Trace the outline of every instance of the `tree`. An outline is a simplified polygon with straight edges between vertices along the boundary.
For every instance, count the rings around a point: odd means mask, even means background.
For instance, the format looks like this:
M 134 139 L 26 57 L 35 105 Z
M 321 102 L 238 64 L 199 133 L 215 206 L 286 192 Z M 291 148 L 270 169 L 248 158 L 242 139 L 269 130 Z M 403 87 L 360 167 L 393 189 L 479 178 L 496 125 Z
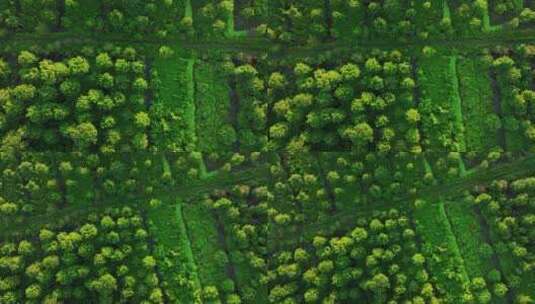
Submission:
M 284 87 L 286 82 L 284 75 L 278 72 L 275 72 L 270 75 L 268 82 L 269 87 L 276 89 L 279 89 Z
M 408 122 L 412 124 L 416 124 L 420 121 L 421 117 L 417 109 L 408 109 L 406 113 L 406 118 Z
M 354 64 L 350 63 L 344 65 L 340 68 L 340 72 L 344 80 L 355 80 L 359 78 L 361 73 L 361 72 L 358 66 Z
M 374 275 L 372 279 L 367 281 L 365 284 L 365 287 L 375 293 L 380 294 L 384 293 L 390 286 L 390 284 L 389 280 L 387 276 L 381 273 Z
M 346 128 L 343 133 L 343 136 L 349 139 L 354 143 L 358 145 L 363 145 L 369 142 L 372 142 L 374 133 L 372 128 L 365 122 L 363 122 L 358 124 L 353 127 Z
M 233 293 L 233 294 L 228 295 L 226 303 L 229 304 L 241 304 L 242 302 L 240 296 L 237 294 Z
M 363 228 L 359 227 L 356 227 L 351 233 L 352 238 L 356 241 L 359 242 L 363 241 L 363 240 L 367 239 L 368 235 L 367 231 Z
M 98 234 L 98 230 L 95 225 L 91 224 L 85 224 L 80 228 L 80 232 L 81 236 L 85 239 L 91 239 L 97 236 Z
M 89 284 L 90 288 L 95 290 L 98 293 L 103 296 L 107 296 L 112 295 L 113 291 L 117 290 L 117 281 L 114 276 L 108 273 L 101 275 L 98 279 L 94 280 Z
M 156 260 L 151 256 L 147 256 L 141 261 L 143 262 L 143 266 L 148 269 L 153 269 L 156 265 Z
M 304 295 L 305 304 L 306 303 L 316 303 L 319 298 L 319 293 L 317 289 L 313 288 L 308 290 L 307 290 Z
M 25 289 L 25 294 L 28 299 L 38 299 L 41 294 L 41 287 L 37 284 L 32 284 Z
M 18 64 L 24 67 L 27 67 L 31 65 L 36 62 L 37 62 L 38 59 L 37 58 L 34 54 L 28 51 L 22 51 L 18 56 L 17 61 L 18 59 Z
M 497 297 L 502 298 L 507 294 L 508 290 L 507 286 L 503 283 L 497 283 L 494 287 L 494 293 Z
M 163 46 L 159 48 L 159 56 L 162 58 L 166 59 L 172 57 L 174 54 L 174 50 L 168 46 Z
M 133 89 L 138 92 L 143 92 L 147 90 L 148 88 L 148 84 L 146 80 L 144 78 L 138 77 L 133 83 Z
M 219 297 L 219 293 L 216 287 L 214 286 L 205 286 L 203 290 L 203 298 L 207 300 L 215 300 Z
M 78 56 L 68 60 L 68 68 L 72 75 L 80 75 L 88 73 L 90 68 L 89 64 L 86 59 L 80 56 Z
M 146 128 L 151 125 L 150 124 L 151 121 L 149 115 L 145 112 L 141 111 L 141 112 L 136 113 L 134 118 L 136 126 L 140 127 L 141 128 Z
M 418 253 L 414 255 L 413 254 L 412 261 L 414 265 L 421 267 L 425 262 L 425 258 L 422 254 Z
M 98 132 L 95 126 L 90 122 L 84 122 L 75 126 L 71 126 L 67 128 L 67 135 L 78 145 L 82 147 L 86 147 L 97 143 Z
M 8 63 L 6 63 L 1 57 L 0 59 L 0 81 L 2 80 L 6 80 L 9 76 L 11 74 L 11 70 Z
M 101 70 L 105 70 L 110 68 L 113 67 L 113 62 L 108 53 L 100 53 L 96 58 L 96 64 L 97 68 Z

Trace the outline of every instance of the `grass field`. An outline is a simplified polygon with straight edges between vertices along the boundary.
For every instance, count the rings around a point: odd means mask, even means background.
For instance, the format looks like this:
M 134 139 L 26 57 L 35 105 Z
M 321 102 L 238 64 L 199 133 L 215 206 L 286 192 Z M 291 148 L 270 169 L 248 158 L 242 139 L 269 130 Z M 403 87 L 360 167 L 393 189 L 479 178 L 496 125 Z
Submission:
M 496 131 L 490 130 L 487 121 L 488 116 L 494 114 L 493 105 L 493 100 L 489 69 L 480 59 L 459 58 L 457 66 L 457 74 L 459 78 L 463 117 L 464 119 L 466 139 L 466 151 L 488 151 L 497 146 L 496 136 L 489 136 L 497 134 Z
M 206 152 L 229 151 L 236 138 L 236 134 L 230 123 L 229 117 L 230 105 L 229 87 L 224 76 L 216 68 L 217 63 L 200 61 L 195 66 L 195 80 L 196 86 L 195 90 L 197 135 L 199 141 L 197 147 L 199 151 Z
M 154 138 L 158 146 L 167 151 L 191 151 L 195 149 L 195 144 L 197 137 L 195 133 L 195 112 L 194 93 L 193 74 L 194 58 L 182 58 L 177 52 L 174 56 L 166 59 L 159 57 L 154 61 L 153 68 L 156 72 L 158 81 L 154 104 L 152 108 L 156 120 L 152 129 Z
M 422 95 L 422 99 L 419 105 L 419 110 L 423 117 L 422 122 L 423 128 L 426 132 L 425 137 L 427 141 L 423 144 L 428 150 L 433 152 L 442 151 L 446 148 L 449 151 L 463 151 L 464 145 L 464 127 L 460 124 L 458 111 L 459 105 L 458 85 L 456 81 L 455 70 L 455 58 L 447 56 L 438 56 L 435 58 L 420 58 L 418 75 L 420 82 L 420 88 Z
M 450 56 L 449 58 L 448 75 L 450 75 L 452 84 L 450 100 L 452 104 L 451 103 L 454 125 L 454 131 L 456 134 L 459 145 L 459 151 L 463 152 L 467 151 L 466 147 L 465 136 L 465 125 L 463 120 L 462 103 L 460 94 L 459 89 L 459 80 L 457 70 L 457 63 L 458 61 L 456 56 Z

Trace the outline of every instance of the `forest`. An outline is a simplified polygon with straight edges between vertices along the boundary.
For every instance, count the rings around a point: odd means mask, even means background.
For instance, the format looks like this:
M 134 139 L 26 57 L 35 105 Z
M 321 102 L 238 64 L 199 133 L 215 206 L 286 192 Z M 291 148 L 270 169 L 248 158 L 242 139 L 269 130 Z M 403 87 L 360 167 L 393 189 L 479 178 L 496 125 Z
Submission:
M 358 303 L 383 304 L 535 304 L 535 1 L 529 0 L 69 0 L 0 0 L 0 304 L 39 303 L 245 304 Z

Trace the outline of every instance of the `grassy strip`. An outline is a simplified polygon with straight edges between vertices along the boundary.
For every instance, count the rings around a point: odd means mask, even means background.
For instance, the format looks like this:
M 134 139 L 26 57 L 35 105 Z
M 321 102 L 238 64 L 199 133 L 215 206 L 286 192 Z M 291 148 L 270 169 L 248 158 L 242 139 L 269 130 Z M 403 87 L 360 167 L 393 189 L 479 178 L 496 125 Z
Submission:
M 192 9 L 191 0 L 185 0 L 185 17 L 193 18 L 193 16 Z
M 228 151 L 232 149 L 232 145 L 236 139 L 236 134 L 230 123 L 229 118 L 230 103 L 229 88 L 225 77 L 215 68 L 213 63 L 205 62 L 200 62 L 196 65 L 195 74 L 196 86 L 195 93 L 196 105 L 197 109 L 196 114 L 197 134 L 199 141 L 197 147 L 199 151 L 210 153 L 221 151 Z
M 416 223 L 417 234 L 422 236 L 423 242 L 423 249 L 427 256 L 433 257 L 429 262 L 430 272 L 437 276 L 437 286 L 446 292 L 448 296 L 452 298 L 452 303 L 460 303 L 461 297 L 463 293 L 463 285 L 469 282 L 469 278 L 455 237 L 445 212 L 444 204 L 441 202 L 437 204 L 428 204 L 415 210 L 414 214 Z
M 442 0 L 443 18 L 443 19 L 447 19 L 451 20 L 451 14 L 449 5 L 447 0 Z
M 466 147 L 467 151 L 488 151 L 498 145 L 496 138 L 492 136 L 488 136 L 489 128 L 487 120 L 490 115 L 494 115 L 492 90 L 489 70 L 489 66 L 483 62 L 480 58 L 459 58 L 457 66 L 457 72 L 460 82 L 460 91 L 462 103 L 463 118 L 464 116 Z
M 459 82 L 456 65 L 457 65 L 457 56 L 451 56 L 449 60 L 449 75 L 451 76 L 452 86 L 452 95 L 450 95 L 451 106 L 453 111 L 453 116 L 455 131 L 457 135 L 460 151 L 466 151 L 465 134 L 465 130 L 462 111 L 462 107 L 461 98 L 459 90 Z
M 483 30 L 484 33 L 498 32 L 502 30 L 503 29 L 503 25 L 502 24 L 498 25 L 491 25 L 490 22 L 490 17 L 488 3 L 487 6 L 487 10 L 486 8 L 483 12 L 482 20 Z
M 154 61 L 153 67 L 155 71 L 156 83 L 155 102 L 151 109 L 154 119 L 152 128 L 154 141 L 160 149 L 168 151 L 191 151 L 195 149 L 196 136 L 195 133 L 195 106 L 193 96 L 194 92 L 193 77 L 193 71 L 194 59 L 184 59 L 179 57 L 178 52 L 171 57 L 166 59 L 159 57 Z
M 232 13 L 228 14 L 227 18 L 225 36 L 228 38 L 238 38 L 247 36 L 247 31 L 241 30 L 243 31 L 237 31 L 235 30 L 234 17 L 234 11 L 235 7 L 233 4 L 233 9 Z
M 481 277 L 485 278 L 489 272 L 494 268 L 491 258 L 492 252 L 492 248 L 481 238 L 482 233 L 477 216 L 474 212 L 471 205 L 461 202 L 446 203 L 446 211 L 451 223 L 452 230 L 455 234 L 461 255 L 464 259 L 467 272 L 470 278 Z
M 218 245 L 218 233 L 215 221 L 208 207 L 198 201 L 196 204 L 191 204 L 183 209 L 183 215 L 185 219 L 187 230 L 189 233 L 193 255 L 198 264 L 203 266 L 198 269 L 200 279 L 204 287 L 209 286 L 216 286 L 221 294 L 223 282 L 228 279 L 226 272 L 226 267 L 228 263 L 228 258 L 226 254 Z
M 452 151 L 461 151 L 463 139 L 462 130 L 455 130 L 457 126 L 454 123 L 452 109 L 457 94 L 455 81 L 454 68 L 452 71 L 452 61 L 451 57 L 437 55 L 431 58 L 420 58 L 418 76 L 422 97 L 419 107 L 419 111 L 422 116 L 422 124 L 428 135 L 424 141 L 424 147 L 428 151 L 442 151 L 445 149 Z
M 148 214 L 150 220 L 149 225 L 150 232 L 154 237 L 156 241 L 155 255 L 157 259 L 159 269 L 162 271 L 165 283 L 165 288 L 169 298 L 180 303 L 192 303 L 197 300 L 200 293 L 201 285 L 198 275 L 198 270 L 194 260 L 187 233 L 182 217 L 181 204 L 179 201 L 175 206 L 169 204 L 165 204 L 157 208 L 150 210 Z

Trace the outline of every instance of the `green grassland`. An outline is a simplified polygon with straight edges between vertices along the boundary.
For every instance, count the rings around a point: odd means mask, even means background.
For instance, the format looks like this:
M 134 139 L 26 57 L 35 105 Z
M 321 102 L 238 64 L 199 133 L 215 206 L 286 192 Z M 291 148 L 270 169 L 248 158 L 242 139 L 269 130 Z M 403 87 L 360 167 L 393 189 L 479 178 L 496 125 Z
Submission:
M 230 122 L 229 116 L 230 110 L 230 103 L 229 88 L 224 75 L 217 66 L 218 62 L 199 62 L 195 67 L 195 92 L 197 135 L 199 142 L 196 148 L 200 151 L 208 153 L 222 151 L 229 151 L 236 140 L 236 134 Z
M 493 99 L 491 86 L 489 66 L 481 59 L 477 58 L 459 58 L 457 66 L 457 73 L 459 80 L 463 115 L 466 133 L 466 151 L 488 151 L 497 145 L 496 136 L 488 136 L 489 128 L 487 121 L 489 115 L 495 115 L 493 107 Z
M 421 58 L 419 61 L 419 71 L 420 89 L 422 93 L 421 102 L 419 106 L 419 111 L 424 114 L 422 122 L 423 127 L 426 132 L 425 137 L 428 143 L 424 143 L 430 151 L 460 151 L 464 151 L 464 128 L 460 119 L 460 102 L 458 92 L 458 84 L 456 80 L 455 61 L 454 57 L 440 56 L 430 58 Z
M 169 58 L 159 58 L 154 62 L 153 66 L 156 76 L 156 80 L 158 89 L 155 95 L 155 101 L 152 107 L 153 114 L 155 118 L 153 130 L 153 136 L 158 145 L 170 151 L 191 151 L 195 149 L 195 143 L 197 139 L 195 132 L 195 109 L 193 77 L 194 59 L 181 57 L 178 52 Z

